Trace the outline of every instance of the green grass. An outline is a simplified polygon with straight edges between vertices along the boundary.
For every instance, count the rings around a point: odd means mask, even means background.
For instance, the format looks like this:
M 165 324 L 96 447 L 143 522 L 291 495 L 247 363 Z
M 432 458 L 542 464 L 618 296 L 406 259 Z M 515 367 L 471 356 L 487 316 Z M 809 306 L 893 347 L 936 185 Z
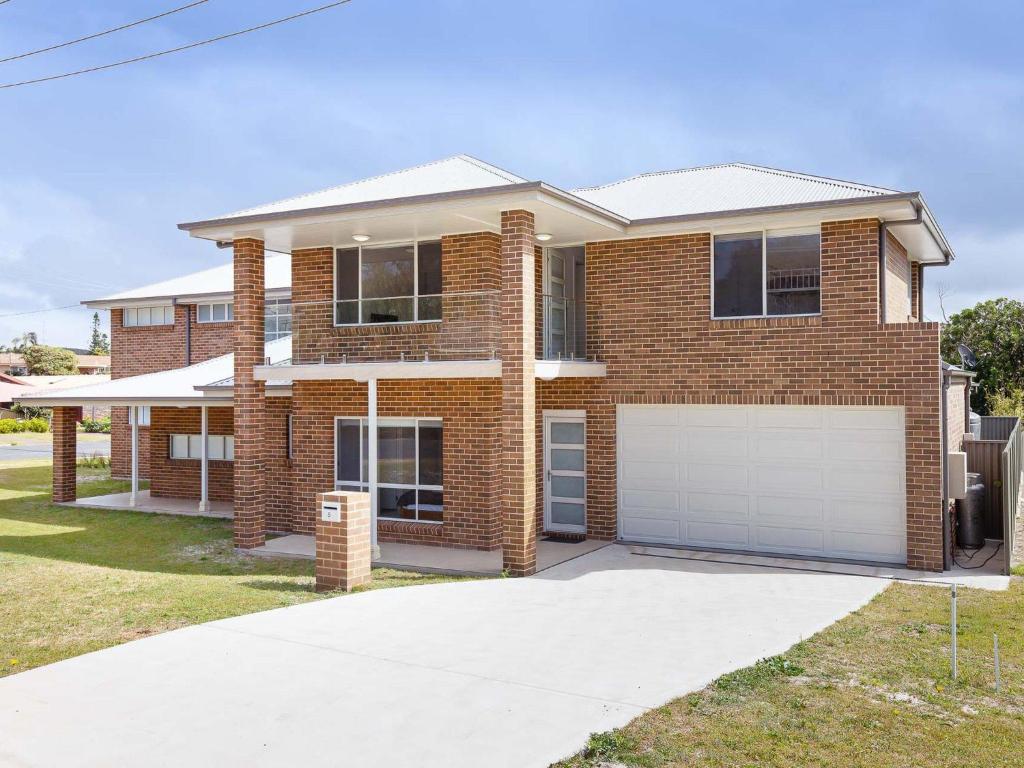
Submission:
M 619 763 L 628 766 L 699 766 L 703 768 L 831 766 L 960 768 L 967 765 L 1024 766 L 1024 583 L 1016 579 L 1008 592 L 958 591 L 960 681 L 951 683 L 949 671 L 949 590 L 897 583 L 860 610 L 783 655 L 721 677 L 702 691 L 676 700 L 637 719 L 620 730 L 594 735 L 579 755 L 558 765 L 567 768 Z M 999 633 L 1002 668 L 1002 691 L 993 691 L 993 633 Z
M 51 465 L 38 461 L 0 463 L 0 676 L 187 625 L 319 599 L 314 589 L 312 561 L 257 558 L 234 552 L 229 521 L 139 513 L 65 508 L 50 503 Z M 367 590 L 448 581 L 450 577 L 378 569 Z M 110 480 L 108 470 L 79 468 L 79 497 L 127 490 L 127 483 Z

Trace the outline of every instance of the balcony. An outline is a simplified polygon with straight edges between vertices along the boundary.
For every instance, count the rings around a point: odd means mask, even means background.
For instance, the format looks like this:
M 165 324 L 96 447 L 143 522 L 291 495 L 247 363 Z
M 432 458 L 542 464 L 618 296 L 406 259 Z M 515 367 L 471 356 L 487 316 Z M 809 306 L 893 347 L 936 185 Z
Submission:
M 500 343 L 500 290 L 447 293 L 428 297 L 373 298 L 356 301 L 294 301 L 292 309 L 292 353 L 289 361 L 257 367 L 257 378 L 281 383 L 302 379 L 331 379 L 468 378 L 501 376 Z M 547 380 L 564 377 L 605 376 L 605 365 L 585 359 L 584 308 L 581 301 L 542 296 L 543 320 L 537 347 L 541 354 L 536 365 L 536 377 Z M 365 317 L 369 322 L 354 322 Z
M 543 360 L 586 360 L 586 309 L 584 301 L 563 296 L 544 294 L 543 299 L 542 331 L 543 335 Z

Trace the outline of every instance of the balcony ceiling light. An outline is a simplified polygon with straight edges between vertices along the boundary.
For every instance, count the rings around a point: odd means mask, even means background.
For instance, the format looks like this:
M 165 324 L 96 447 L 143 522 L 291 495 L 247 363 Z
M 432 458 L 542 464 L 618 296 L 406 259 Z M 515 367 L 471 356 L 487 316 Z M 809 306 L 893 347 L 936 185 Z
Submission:
M 544 242 L 548 241 L 552 239 L 552 234 L 548 233 L 537 233 L 535 238 L 539 241 Z
M 362 243 L 368 241 L 370 238 L 370 236 L 366 234 L 353 234 L 352 239 L 357 242 Z

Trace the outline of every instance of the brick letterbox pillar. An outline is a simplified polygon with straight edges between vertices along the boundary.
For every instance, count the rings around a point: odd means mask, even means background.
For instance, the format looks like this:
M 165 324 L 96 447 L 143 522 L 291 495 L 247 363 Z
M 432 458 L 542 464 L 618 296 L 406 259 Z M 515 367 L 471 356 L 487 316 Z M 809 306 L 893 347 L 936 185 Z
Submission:
M 76 497 L 77 435 L 77 423 L 82 417 L 82 407 L 53 407 L 52 416 L 53 461 L 52 465 L 53 473 L 52 498 L 54 502 L 74 501 Z
M 341 589 L 347 592 L 371 580 L 371 518 L 370 497 L 369 493 L 337 491 L 317 495 L 316 526 L 315 540 L 316 544 L 316 588 L 317 592 Z

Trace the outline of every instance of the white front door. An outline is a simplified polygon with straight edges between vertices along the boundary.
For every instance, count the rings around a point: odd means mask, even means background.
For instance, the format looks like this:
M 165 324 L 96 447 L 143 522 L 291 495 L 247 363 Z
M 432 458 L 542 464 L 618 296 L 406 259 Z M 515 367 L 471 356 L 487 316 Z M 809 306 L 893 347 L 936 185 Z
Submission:
M 546 531 L 580 533 L 586 533 L 586 434 L 585 413 L 581 411 L 546 411 L 544 416 L 544 527 Z

